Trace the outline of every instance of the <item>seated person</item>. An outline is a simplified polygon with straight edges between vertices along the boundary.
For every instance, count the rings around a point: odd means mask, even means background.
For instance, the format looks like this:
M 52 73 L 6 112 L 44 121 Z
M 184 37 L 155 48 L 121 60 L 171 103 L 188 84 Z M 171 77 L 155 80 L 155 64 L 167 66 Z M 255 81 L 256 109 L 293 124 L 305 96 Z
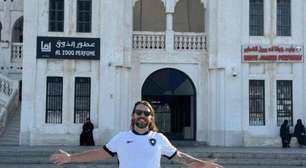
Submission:
M 292 134 L 291 136 L 288 123 L 288 120 L 284 120 L 283 123 L 280 128 L 280 136 L 282 140 L 282 147 L 284 148 L 288 148 L 290 147 L 289 143 L 290 144 Z
M 298 119 L 294 129 L 294 135 L 297 139 L 299 144 L 302 145 L 306 145 L 306 131 L 301 119 Z

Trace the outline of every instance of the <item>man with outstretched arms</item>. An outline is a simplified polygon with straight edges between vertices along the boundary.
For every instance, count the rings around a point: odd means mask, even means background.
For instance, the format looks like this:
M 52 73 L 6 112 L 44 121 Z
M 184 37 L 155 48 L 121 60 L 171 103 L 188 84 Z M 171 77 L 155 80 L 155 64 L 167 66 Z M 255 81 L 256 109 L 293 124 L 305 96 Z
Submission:
M 160 168 L 160 160 L 162 155 L 170 159 L 172 159 L 184 164 L 192 168 L 223 168 L 222 166 L 217 164 L 212 161 L 205 161 L 195 158 L 176 149 L 162 133 L 159 133 L 155 123 L 155 112 L 150 103 L 146 101 L 140 101 L 135 103 L 134 110 L 133 108 L 130 131 L 120 133 L 113 137 L 103 148 L 90 150 L 80 153 L 70 154 L 64 151 L 60 150 L 60 153 L 51 155 L 50 160 L 57 164 L 71 163 L 74 162 L 87 162 L 99 160 L 104 160 L 116 155 L 118 158 L 120 168 Z

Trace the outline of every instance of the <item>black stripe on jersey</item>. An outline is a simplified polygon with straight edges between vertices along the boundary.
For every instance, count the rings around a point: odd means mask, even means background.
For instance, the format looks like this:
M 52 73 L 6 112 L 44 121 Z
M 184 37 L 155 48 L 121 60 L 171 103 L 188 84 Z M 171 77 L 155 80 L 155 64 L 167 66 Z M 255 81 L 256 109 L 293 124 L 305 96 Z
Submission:
M 109 150 L 106 146 L 105 144 L 103 147 L 103 148 L 105 151 L 113 157 L 118 153 L 114 152 L 113 152 Z
M 165 155 L 161 155 L 163 156 L 170 160 L 177 154 L 177 149 L 170 157 Z
M 150 132 L 149 131 L 143 132 L 145 133 L 139 133 L 133 129 L 132 132 L 136 135 L 146 135 Z

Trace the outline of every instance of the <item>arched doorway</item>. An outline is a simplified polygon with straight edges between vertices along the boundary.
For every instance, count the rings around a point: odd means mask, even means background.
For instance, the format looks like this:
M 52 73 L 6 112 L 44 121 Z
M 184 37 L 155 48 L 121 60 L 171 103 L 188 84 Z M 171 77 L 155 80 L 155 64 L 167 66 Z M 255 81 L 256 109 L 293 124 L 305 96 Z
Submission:
M 165 68 L 154 72 L 146 79 L 142 87 L 142 99 L 151 102 L 156 111 L 156 122 L 161 132 L 162 132 L 169 138 L 173 140 L 195 140 L 196 120 L 196 91 L 193 83 L 187 75 L 181 71 L 175 69 L 169 68 Z

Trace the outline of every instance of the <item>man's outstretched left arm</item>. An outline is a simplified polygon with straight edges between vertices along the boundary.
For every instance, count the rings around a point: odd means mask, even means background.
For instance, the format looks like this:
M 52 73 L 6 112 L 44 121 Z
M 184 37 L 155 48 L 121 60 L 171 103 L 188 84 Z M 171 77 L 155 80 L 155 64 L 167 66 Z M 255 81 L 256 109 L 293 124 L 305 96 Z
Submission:
M 173 159 L 192 168 L 222 168 L 224 167 L 216 163 L 212 160 L 208 161 L 204 161 L 193 157 L 185 153 L 178 151 L 177 152 Z

